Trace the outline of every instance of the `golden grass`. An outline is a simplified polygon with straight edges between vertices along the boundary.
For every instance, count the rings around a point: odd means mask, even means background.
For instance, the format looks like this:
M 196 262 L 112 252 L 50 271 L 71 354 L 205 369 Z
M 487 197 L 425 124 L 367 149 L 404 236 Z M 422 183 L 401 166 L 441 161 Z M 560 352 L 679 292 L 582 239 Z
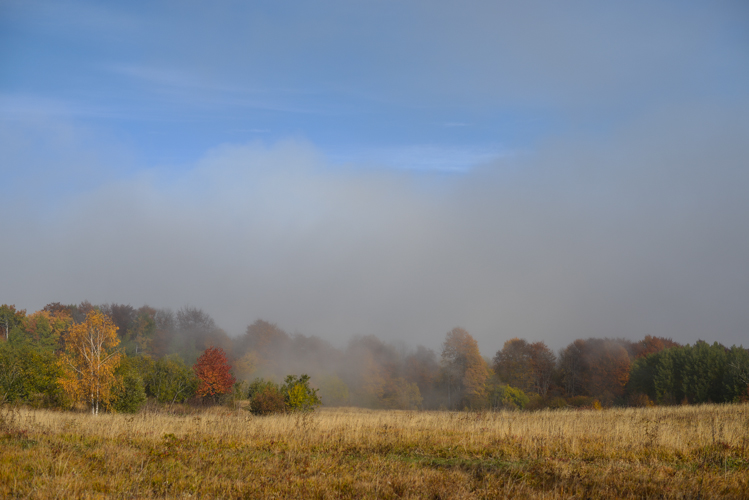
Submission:
M 635 409 L 487 413 L 378 411 L 354 409 L 323 409 L 313 414 L 254 417 L 247 412 L 217 408 L 186 415 L 146 412 L 134 416 L 77 414 L 23 409 L 5 416 L 5 425 L 0 427 L 0 497 L 51 498 L 561 498 L 749 498 L 749 404 Z

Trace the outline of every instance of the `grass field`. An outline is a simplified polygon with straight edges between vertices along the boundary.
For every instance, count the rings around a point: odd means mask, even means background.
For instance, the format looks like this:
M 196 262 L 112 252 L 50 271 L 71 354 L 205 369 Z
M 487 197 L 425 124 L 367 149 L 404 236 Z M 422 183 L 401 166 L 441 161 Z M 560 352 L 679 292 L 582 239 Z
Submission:
M 179 408 L 174 412 L 144 412 L 133 416 L 5 409 L 0 424 L 0 498 L 489 498 L 749 498 L 749 405 L 739 405 L 629 409 L 490 413 L 378 411 L 351 409 L 322 409 L 313 414 L 254 417 L 247 412 L 216 408 L 200 411 Z

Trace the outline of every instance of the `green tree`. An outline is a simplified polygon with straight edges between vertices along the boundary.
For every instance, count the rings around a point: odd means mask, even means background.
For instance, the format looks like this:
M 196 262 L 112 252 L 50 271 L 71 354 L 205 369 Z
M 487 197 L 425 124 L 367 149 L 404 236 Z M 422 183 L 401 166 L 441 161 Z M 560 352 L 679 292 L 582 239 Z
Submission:
M 22 331 L 24 320 L 26 316 L 25 310 L 16 310 L 15 306 L 4 304 L 0 306 L 0 338 L 8 342 L 14 333 L 20 334 Z
M 727 402 L 740 398 L 742 392 L 747 387 L 741 383 L 741 366 L 749 366 L 749 356 L 744 348 L 734 346 L 730 350 L 716 342 L 711 345 L 699 340 L 696 344 L 669 348 L 637 359 L 631 369 L 630 391 L 642 392 L 661 404 L 673 404 L 685 401 L 690 403 Z
M 630 369 L 630 377 L 627 386 L 627 392 L 630 394 L 644 394 L 653 401 L 657 400 L 654 382 L 656 371 L 663 356 L 662 351 L 658 351 L 638 358 L 634 361 Z
M 133 358 L 126 357 L 122 359 L 120 364 L 115 372 L 115 376 L 117 380 L 114 391 L 113 406 L 114 410 L 121 413 L 136 413 L 147 399 L 144 382 L 139 372 L 138 367 Z
M 726 399 L 723 393 L 723 385 L 724 373 L 727 363 L 725 347 L 716 342 L 712 346 L 703 341 L 698 341 L 691 348 L 687 348 L 687 353 L 685 365 L 684 386 L 684 391 L 689 403 L 722 402 Z
M 155 362 L 147 372 L 144 378 L 147 395 L 155 398 L 161 403 L 171 404 L 184 402 L 194 395 L 197 389 L 199 381 L 192 370 L 186 365 L 179 355 L 174 354 L 163 358 Z
M 739 346 L 733 345 L 727 354 L 726 359 L 727 364 L 724 376 L 724 389 L 727 401 L 739 401 L 743 398 L 749 397 L 749 350 Z
M 71 316 L 63 311 L 50 312 L 43 310 L 34 313 L 26 317 L 23 328 L 25 335 L 25 341 L 31 344 L 37 349 L 44 351 L 53 352 L 61 348 L 62 339 L 73 323 Z
M 39 350 L 28 344 L 16 345 L 4 342 L 0 346 L 0 401 L 21 402 L 36 407 L 40 406 L 49 407 L 59 406 L 63 403 L 64 395 L 58 381 L 61 374 L 56 358 L 52 352 Z

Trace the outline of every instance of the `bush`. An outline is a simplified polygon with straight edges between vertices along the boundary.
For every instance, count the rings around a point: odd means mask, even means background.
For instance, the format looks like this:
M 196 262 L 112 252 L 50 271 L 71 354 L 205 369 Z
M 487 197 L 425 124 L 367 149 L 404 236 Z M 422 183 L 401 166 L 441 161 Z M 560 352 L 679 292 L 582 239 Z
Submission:
M 256 415 L 266 415 L 276 413 L 282 413 L 286 411 L 286 404 L 284 396 L 277 388 L 270 387 L 266 387 L 256 394 L 251 398 L 249 408 L 251 412 Z
M 281 413 L 286 411 L 286 404 L 284 396 L 279 386 L 271 381 L 259 378 L 257 378 L 249 385 L 248 396 L 250 400 L 249 411 L 256 415 L 266 415 L 274 413 Z
M 489 397 L 492 410 L 493 409 L 522 409 L 526 407 L 530 401 L 530 399 L 521 389 L 506 385 L 496 385 L 491 388 Z
M 583 396 L 575 396 L 567 399 L 568 405 L 575 408 L 596 408 L 596 403 L 600 409 L 600 402 L 593 397 Z
M 534 395 L 529 396 L 529 402 L 524 409 L 533 411 L 542 409 L 546 407 L 547 401 L 541 396 L 537 394 L 532 394 Z
M 546 404 L 546 408 L 553 409 L 559 409 L 568 407 L 567 401 L 562 397 L 556 397 L 552 399 Z
M 306 375 L 297 378 L 294 374 L 286 377 L 285 384 L 281 386 L 264 379 L 256 379 L 249 385 L 248 396 L 250 400 L 249 409 L 253 414 L 260 415 L 290 411 L 313 411 L 321 402 L 316 389 L 311 388 L 309 384 L 310 377 Z
M 308 375 L 304 374 L 298 378 L 294 375 L 288 375 L 285 380 L 285 385 L 280 389 L 283 394 L 287 408 L 291 411 L 301 411 L 308 412 L 313 411 L 317 406 L 321 405 L 321 401 L 317 394 L 318 390 L 310 387 L 309 382 L 310 379 Z
M 628 406 L 637 407 L 650 407 L 655 406 L 653 402 L 646 394 L 640 393 L 634 393 L 629 396 L 627 402 Z
M 124 374 L 119 382 L 118 386 L 115 390 L 115 395 L 113 407 L 114 410 L 121 413 L 137 413 L 147 398 L 146 397 L 143 381 L 138 374 L 131 370 Z
M 138 361 L 143 365 L 139 369 L 146 384 L 147 395 L 156 398 L 159 402 L 172 404 L 185 402 L 194 396 L 199 382 L 193 371 L 186 365 L 178 355 L 169 355 L 155 362 L 148 362 L 148 358 Z

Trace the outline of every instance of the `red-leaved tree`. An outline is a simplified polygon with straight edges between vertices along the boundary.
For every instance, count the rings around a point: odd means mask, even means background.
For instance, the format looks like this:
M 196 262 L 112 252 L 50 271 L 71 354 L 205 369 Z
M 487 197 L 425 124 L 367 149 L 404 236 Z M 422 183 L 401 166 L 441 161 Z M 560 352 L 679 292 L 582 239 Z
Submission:
M 219 395 L 224 394 L 232 390 L 235 379 L 230 372 L 231 367 L 228 362 L 226 354 L 222 348 L 208 347 L 198 359 L 193 368 L 196 375 L 199 380 L 199 385 L 196 392 L 197 396 L 206 397 L 210 396 L 215 397 Z

